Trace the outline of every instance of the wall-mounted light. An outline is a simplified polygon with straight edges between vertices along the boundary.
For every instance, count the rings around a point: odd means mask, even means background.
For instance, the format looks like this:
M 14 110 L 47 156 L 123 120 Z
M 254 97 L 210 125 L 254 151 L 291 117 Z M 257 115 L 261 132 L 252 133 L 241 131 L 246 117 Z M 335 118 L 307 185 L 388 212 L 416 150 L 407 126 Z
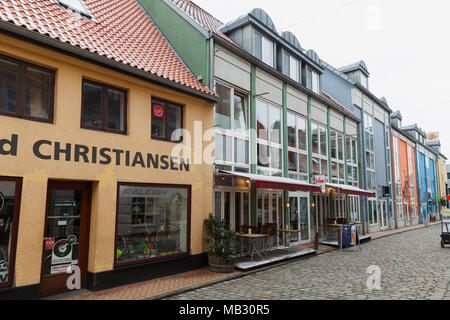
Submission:
M 315 208 L 315 202 L 312 202 L 311 205 L 312 208 Z
M 290 208 L 290 203 L 288 201 L 286 204 L 286 208 L 290 209 L 288 208 Z

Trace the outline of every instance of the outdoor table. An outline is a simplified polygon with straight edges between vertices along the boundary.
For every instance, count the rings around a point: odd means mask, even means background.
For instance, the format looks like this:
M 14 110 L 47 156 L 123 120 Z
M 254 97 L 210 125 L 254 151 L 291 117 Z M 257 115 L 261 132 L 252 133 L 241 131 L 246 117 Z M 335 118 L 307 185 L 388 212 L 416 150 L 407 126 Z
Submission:
M 302 230 L 297 230 L 283 229 L 279 229 L 278 232 L 282 232 L 283 234 L 283 243 L 287 246 L 290 251 L 292 247 L 290 245 L 290 237 L 289 240 L 289 245 L 287 241 L 288 237 L 287 236 L 288 234 L 299 233 L 300 235 L 301 231 Z
M 259 247 L 258 245 L 261 241 L 265 241 L 272 236 L 265 234 L 243 234 L 241 233 L 237 235 L 242 239 L 248 239 L 250 243 L 250 248 L 247 248 L 247 252 L 248 252 L 250 256 L 252 262 L 255 255 L 259 256 L 261 260 L 263 260 L 262 253 L 263 255 L 263 250 L 264 246 L 260 245 Z

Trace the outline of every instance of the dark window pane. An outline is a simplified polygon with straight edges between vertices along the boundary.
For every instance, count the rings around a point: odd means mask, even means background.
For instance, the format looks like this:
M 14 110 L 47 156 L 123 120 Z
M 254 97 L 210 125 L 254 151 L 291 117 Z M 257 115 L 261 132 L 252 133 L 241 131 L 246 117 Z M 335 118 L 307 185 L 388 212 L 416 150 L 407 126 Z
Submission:
M 88 83 L 84 83 L 83 86 L 83 122 L 83 126 L 102 128 L 102 87 L 92 84 Z
M 307 150 L 306 129 L 306 120 L 303 118 L 297 118 L 297 122 L 298 136 L 299 143 L 298 148 L 302 150 Z
M 298 168 L 297 159 L 297 153 L 293 152 L 289 152 L 288 155 L 288 159 L 289 171 L 294 171 L 296 172 Z
M 179 141 L 181 137 L 181 132 L 177 131 L 178 132 L 174 132 L 179 129 L 182 129 L 182 109 L 180 106 L 172 104 L 168 104 L 167 109 L 167 118 L 166 118 L 168 129 L 168 137 L 165 137 L 171 141 Z
M 25 99 L 24 114 L 30 116 L 45 119 L 49 118 L 51 87 L 52 83 L 51 82 L 52 77 L 50 73 L 37 69 L 32 68 L 28 67 L 26 71 L 26 82 L 25 91 L 26 95 Z
M 16 97 L 18 78 L 18 65 L 15 63 L 0 59 L 0 110 L 8 112 L 16 112 Z
M 16 196 L 15 192 L 16 188 L 16 182 L 12 181 L 0 181 L 0 255 L 0 284 L 6 283 L 11 279 L 9 271 L 12 271 L 9 266 L 11 261 L 11 244 L 12 235 L 11 230 L 13 230 L 12 225 L 13 218 L 14 216 Z
M 288 143 L 289 147 L 297 148 L 296 135 L 296 118 L 294 115 L 290 114 L 289 113 L 287 117 L 288 127 Z
M 307 155 L 301 154 L 299 154 L 299 172 L 302 173 L 308 173 L 308 159 Z
M 312 153 L 318 154 L 319 152 L 319 128 L 316 124 L 312 124 Z
M 166 108 L 166 104 L 163 102 L 155 100 L 152 104 L 152 122 L 151 127 L 152 137 L 162 138 L 166 138 L 165 133 L 165 128 Z
M 228 88 L 220 84 L 217 84 L 216 87 L 217 94 L 219 95 L 219 101 L 216 106 L 215 119 L 215 124 L 218 128 L 227 129 L 231 129 L 231 90 Z
M 123 91 L 116 90 L 112 89 L 108 89 L 108 129 L 118 130 L 123 131 L 125 123 L 125 95 Z

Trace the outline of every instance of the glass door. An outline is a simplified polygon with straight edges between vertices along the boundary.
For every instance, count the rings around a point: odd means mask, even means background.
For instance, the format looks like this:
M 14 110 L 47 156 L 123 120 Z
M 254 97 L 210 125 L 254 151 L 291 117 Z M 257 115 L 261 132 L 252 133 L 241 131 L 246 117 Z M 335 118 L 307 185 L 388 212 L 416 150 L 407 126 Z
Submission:
M 300 230 L 300 233 L 291 233 L 290 238 L 291 243 L 304 243 L 310 241 L 310 223 L 309 200 L 309 196 L 305 194 L 295 193 L 290 193 L 290 230 Z
M 214 215 L 215 217 L 225 221 L 229 225 L 231 230 L 238 232 L 240 232 L 242 225 L 251 225 L 250 206 L 250 195 L 248 191 L 240 190 L 223 190 L 217 189 L 214 193 Z
M 67 182 L 49 182 L 47 201 L 47 208 L 46 223 L 44 241 L 41 286 L 41 296 L 45 296 L 57 294 L 69 291 L 67 283 L 68 278 L 79 270 L 80 282 L 81 286 L 84 286 L 87 264 L 87 258 L 89 231 L 89 220 L 90 186 L 87 184 Z
M 387 209 L 387 204 L 386 200 L 382 200 L 378 203 L 380 203 L 380 208 L 381 224 L 381 228 L 387 228 L 388 226 Z

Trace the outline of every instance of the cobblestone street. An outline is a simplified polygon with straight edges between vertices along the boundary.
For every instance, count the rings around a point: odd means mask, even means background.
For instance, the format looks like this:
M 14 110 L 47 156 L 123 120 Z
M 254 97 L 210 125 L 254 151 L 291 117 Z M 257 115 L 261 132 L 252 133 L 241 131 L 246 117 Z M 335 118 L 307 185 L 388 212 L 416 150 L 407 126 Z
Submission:
M 448 288 L 450 280 L 450 248 L 441 249 L 440 244 L 440 224 L 430 227 L 402 233 L 374 240 L 362 245 L 362 251 L 335 251 L 306 259 L 297 261 L 251 274 L 247 276 L 171 297 L 172 300 L 220 300 L 224 299 L 237 300 L 259 299 L 264 300 L 300 300 L 343 299 L 387 299 L 391 300 L 428 299 L 450 299 Z M 367 268 L 374 265 L 381 268 L 381 290 L 369 290 L 365 284 L 369 276 Z

